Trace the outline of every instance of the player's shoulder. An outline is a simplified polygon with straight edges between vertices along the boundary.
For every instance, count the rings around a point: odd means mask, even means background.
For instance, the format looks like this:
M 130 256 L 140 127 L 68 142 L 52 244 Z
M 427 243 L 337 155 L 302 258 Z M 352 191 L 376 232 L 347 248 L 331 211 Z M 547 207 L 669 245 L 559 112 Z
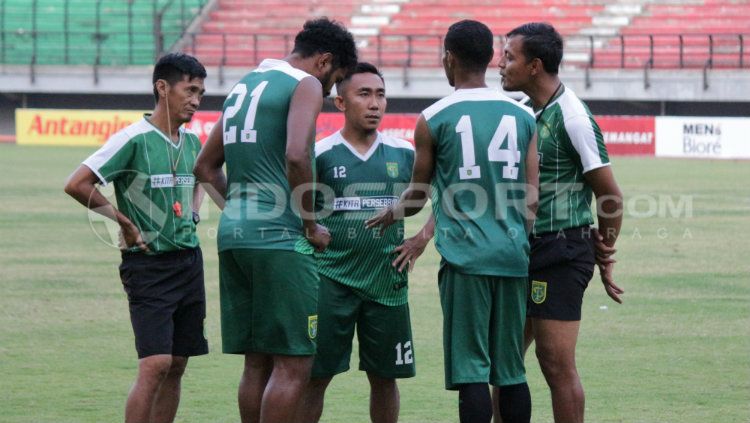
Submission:
M 256 74 L 269 72 L 273 71 L 282 73 L 299 81 L 307 77 L 311 77 L 312 75 L 300 69 L 294 67 L 284 60 L 272 59 L 264 59 L 261 63 L 251 74 L 255 73 Z
M 337 145 L 343 144 L 344 140 L 339 131 L 337 131 L 332 134 L 316 142 L 314 147 L 316 159 L 322 156 L 326 153 L 330 151 Z
M 120 144 L 124 144 L 130 142 L 136 142 L 142 138 L 141 135 L 147 134 L 156 130 L 155 127 L 148 122 L 144 116 L 142 118 L 121 129 L 113 134 L 108 138 L 107 143 Z
M 184 138 L 194 146 L 200 149 L 201 145 L 200 138 L 197 132 L 196 132 L 190 128 L 186 127 L 182 128 Z
M 395 137 L 393 137 L 383 133 L 379 133 L 380 139 L 382 144 L 386 146 L 398 149 L 402 149 L 408 151 L 414 152 L 414 148 L 413 144 L 406 140 Z
M 574 91 L 566 86 L 563 93 L 557 101 L 561 109 L 564 120 L 574 119 L 583 117 L 588 118 L 591 114 L 584 102 L 576 95 Z
M 454 105 L 461 103 L 482 102 L 493 101 L 500 102 L 514 110 L 525 113 L 533 118 L 533 111 L 528 107 L 509 97 L 498 90 L 493 88 L 485 87 L 486 88 L 467 89 L 457 90 L 449 96 L 443 98 L 427 108 L 421 113 L 427 121 L 442 111 Z

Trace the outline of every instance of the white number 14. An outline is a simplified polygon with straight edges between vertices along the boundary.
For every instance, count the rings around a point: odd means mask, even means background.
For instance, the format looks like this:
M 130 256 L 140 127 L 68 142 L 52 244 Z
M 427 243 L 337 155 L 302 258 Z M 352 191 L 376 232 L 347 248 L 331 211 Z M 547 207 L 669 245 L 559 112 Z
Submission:
M 491 140 L 487 150 L 488 160 L 492 162 L 504 162 L 508 164 L 503 167 L 503 178 L 516 180 L 518 176 L 518 165 L 520 161 L 520 154 L 517 143 L 516 120 L 514 116 L 503 116 Z M 481 168 L 476 164 L 474 139 L 470 116 L 463 115 L 456 126 L 456 132 L 460 134 L 462 147 L 463 166 L 459 168 L 459 180 L 481 178 Z M 507 136 L 507 149 L 500 149 Z

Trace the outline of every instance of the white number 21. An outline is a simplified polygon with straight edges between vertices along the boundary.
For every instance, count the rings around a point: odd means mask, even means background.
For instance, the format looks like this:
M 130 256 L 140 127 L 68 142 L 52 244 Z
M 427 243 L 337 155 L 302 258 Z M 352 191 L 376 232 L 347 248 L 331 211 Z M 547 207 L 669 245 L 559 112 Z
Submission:
M 517 143 L 516 120 L 514 116 L 503 116 L 488 146 L 487 155 L 489 161 L 507 163 L 503 168 L 503 178 L 516 180 L 518 176 L 518 165 L 520 161 L 520 154 Z M 470 116 L 463 115 L 456 126 L 456 132 L 460 134 L 462 147 L 463 166 L 459 168 L 459 176 L 460 180 L 471 179 L 481 178 L 481 168 L 476 164 L 474 139 Z M 503 142 L 507 138 L 507 148 L 501 149 Z
M 262 81 L 250 94 L 250 103 L 245 116 L 245 120 L 243 128 L 240 133 L 240 142 L 244 142 L 255 143 L 257 139 L 257 134 L 254 128 L 256 114 L 261 94 L 268 84 L 268 81 Z M 227 127 L 227 120 L 235 116 L 241 109 L 245 98 L 247 94 L 247 86 L 244 84 L 237 84 L 229 95 L 230 96 L 237 94 L 234 104 L 224 111 L 222 126 L 223 126 L 223 143 L 228 144 L 236 142 L 236 126 Z

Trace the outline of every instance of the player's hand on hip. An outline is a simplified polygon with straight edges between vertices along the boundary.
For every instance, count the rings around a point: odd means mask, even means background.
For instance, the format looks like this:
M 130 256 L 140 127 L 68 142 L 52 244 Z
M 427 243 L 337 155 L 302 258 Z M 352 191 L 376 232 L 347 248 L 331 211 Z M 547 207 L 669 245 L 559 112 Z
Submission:
M 408 271 L 411 272 L 417 259 L 419 258 L 424 251 L 428 243 L 430 238 L 426 236 L 420 231 L 418 234 L 410 238 L 404 240 L 402 244 L 394 249 L 393 252 L 399 254 L 392 263 L 392 266 L 397 267 L 399 272 L 402 272 L 404 268 L 408 265 Z
M 609 263 L 605 265 L 599 265 L 600 274 L 602 282 L 604 286 L 606 292 L 611 299 L 620 304 L 623 302 L 620 296 L 624 294 L 624 290 L 614 283 L 613 274 L 614 263 Z
M 595 248 L 596 257 L 596 261 L 600 266 L 610 264 L 616 263 L 616 260 L 612 257 L 617 250 L 612 246 L 607 246 L 604 242 L 604 237 L 600 234 L 596 228 L 591 231 L 593 232 Z
M 150 251 L 147 244 L 145 243 L 139 230 L 132 222 L 121 226 L 120 235 L 120 249 L 124 251 L 133 247 L 138 247 L 141 251 L 148 252 Z
M 373 229 L 381 226 L 384 230 L 395 222 L 393 211 L 391 207 L 388 207 L 383 209 L 376 214 L 371 218 L 365 222 L 365 226 L 369 229 Z
M 317 252 L 323 252 L 327 247 L 331 240 L 331 236 L 327 228 L 324 226 L 316 223 L 313 227 L 305 228 L 305 235 L 306 239 L 310 242 Z

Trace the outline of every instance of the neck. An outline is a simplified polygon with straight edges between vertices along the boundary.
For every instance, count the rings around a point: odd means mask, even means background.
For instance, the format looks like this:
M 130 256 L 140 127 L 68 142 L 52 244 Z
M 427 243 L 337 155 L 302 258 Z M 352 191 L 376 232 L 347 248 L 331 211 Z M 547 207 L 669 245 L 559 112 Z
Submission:
M 342 137 L 358 151 L 363 154 L 368 151 L 377 139 L 377 130 L 373 130 L 371 131 L 354 128 L 347 124 L 346 123 L 341 132 Z
M 455 75 L 454 84 L 455 90 L 463 89 L 484 88 L 488 87 L 487 86 L 485 78 L 485 73 L 465 73 L 457 72 L 457 75 Z
M 308 58 L 302 58 L 298 53 L 292 53 L 282 59 L 288 63 L 293 67 L 300 70 L 312 75 L 314 74 L 314 63 Z
M 556 75 L 545 74 L 544 76 L 539 78 L 533 86 L 523 91 L 532 101 L 534 108 L 537 109 L 541 108 L 550 101 L 555 92 L 561 84 L 559 77 Z
M 149 119 L 151 123 L 165 134 L 169 136 L 173 142 L 179 142 L 179 129 L 182 124 L 179 119 L 174 118 L 170 118 L 165 109 L 165 108 L 157 106 L 153 112 Z

